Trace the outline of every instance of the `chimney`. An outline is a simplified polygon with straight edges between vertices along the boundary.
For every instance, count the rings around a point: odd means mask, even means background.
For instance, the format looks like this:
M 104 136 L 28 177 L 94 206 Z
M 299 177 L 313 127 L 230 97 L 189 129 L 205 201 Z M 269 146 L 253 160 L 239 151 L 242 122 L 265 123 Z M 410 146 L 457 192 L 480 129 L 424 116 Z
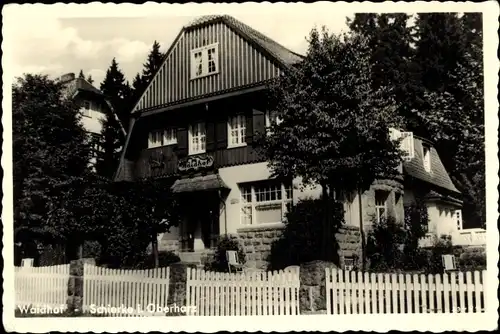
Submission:
M 69 73 L 62 75 L 60 78 L 61 83 L 65 83 L 71 81 L 75 79 L 75 73 Z

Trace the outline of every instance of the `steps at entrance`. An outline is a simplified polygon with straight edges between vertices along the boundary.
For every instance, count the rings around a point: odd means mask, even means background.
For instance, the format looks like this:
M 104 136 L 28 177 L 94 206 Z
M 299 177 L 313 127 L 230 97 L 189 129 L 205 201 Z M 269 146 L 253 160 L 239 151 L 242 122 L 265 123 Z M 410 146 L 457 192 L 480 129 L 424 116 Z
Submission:
M 209 250 L 201 250 L 203 251 L 185 252 L 179 252 L 179 254 L 178 255 L 182 263 L 191 264 L 202 264 L 203 262 L 202 260 L 206 258 L 209 254 L 210 255 L 214 253 Z

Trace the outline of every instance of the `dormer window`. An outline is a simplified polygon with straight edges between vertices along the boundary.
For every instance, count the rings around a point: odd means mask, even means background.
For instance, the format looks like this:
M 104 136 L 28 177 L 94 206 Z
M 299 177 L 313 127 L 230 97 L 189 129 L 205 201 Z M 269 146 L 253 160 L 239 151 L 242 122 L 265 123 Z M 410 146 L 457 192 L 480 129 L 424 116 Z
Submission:
M 194 79 L 218 73 L 218 43 L 217 43 L 191 50 L 191 79 Z
M 431 160 L 430 151 L 430 147 L 426 145 L 423 145 L 423 161 L 424 167 L 427 172 L 431 172 Z

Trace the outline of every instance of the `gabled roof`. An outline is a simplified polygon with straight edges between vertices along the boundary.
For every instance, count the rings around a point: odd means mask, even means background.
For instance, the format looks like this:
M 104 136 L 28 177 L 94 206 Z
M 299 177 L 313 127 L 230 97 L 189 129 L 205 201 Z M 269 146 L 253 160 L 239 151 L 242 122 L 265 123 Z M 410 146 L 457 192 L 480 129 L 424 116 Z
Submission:
M 403 164 L 405 175 L 407 175 L 420 180 L 455 193 L 460 194 L 459 190 L 455 186 L 452 181 L 442 162 L 436 149 L 429 143 L 431 155 L 431 171 L 427 172 L 424 167 L 423 156 L 423 144 L 424 140 L 418 137 L 414 137 L 414 145 L 415 155 L 413 159 Z
M 292 51 L 242 22 L 229 15 L 206 15 L 196 19 L 184 27 L 185 30 L 189 30 L 213 23 L 218 22 L 223 22 L 234 29 L 238 33 L 245 37 L 249 41 L 257 44 L 272 55 L 284 65 L 293 65 L 301 61 L 305 57 Z
M 82 78 L 76 78 L 72 80 L 63 84 L 65 85 L 68 94 L 71 96 L 79 92 L 80 91 L 84 91 L 93 93 L 104 97 L 104 94 L 98 89 L 91 84 L 89 82 Z

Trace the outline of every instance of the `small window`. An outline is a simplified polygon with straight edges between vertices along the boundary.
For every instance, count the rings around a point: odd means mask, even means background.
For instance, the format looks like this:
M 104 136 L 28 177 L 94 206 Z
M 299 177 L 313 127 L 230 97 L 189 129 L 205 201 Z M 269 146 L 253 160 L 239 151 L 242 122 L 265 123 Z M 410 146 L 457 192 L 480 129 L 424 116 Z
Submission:
M 194 79 L 205 76 L 218 73 L 218 44 L 217 43 L 195 49 L 191 51 L 191 79 Z
M 177 143 L 176 130 L 173 128 L 167 128 L 169 129 L 157 130 L 152 131 L 149 133 L 148 144 L 148 148 L 152 148 L 164 146 L 168 145 L 172 145 Z
M 387 203 L 388 193 L 384 191 L 375 191 L 375 201 L 376 217 L 376 221 L 379 223 L 383 220 L 387 219 Z
M 266 112 L 266 127 L 270 128 L 273 124 L 277 124 L 279 125 L 282 121 L 283 120 L 279 117 L 277 112 L 275 111 L 270 111 Z
M 431 172 L 431 160 L 430 151 L 430 147 L 426 145 L 423 145 L 423 161 L 424 167 L 427 172 Z
M 83 116 L 87 117 L 91 117 L 91 115 L 92 105 L 90 101 L 84 101 L 83 104 L 82 112 Z
M 232 147 L 241 146 L 245 144 L 246 129 L 246 119 L 244 115 L 237 115 L 229 118 L 228 125 L 228 147 Z
M 206 149 L 206 138 L 205 123 L 197 123 L 189 126 L 189 153 L 190 155 L 194 154 L 205 153 Z

